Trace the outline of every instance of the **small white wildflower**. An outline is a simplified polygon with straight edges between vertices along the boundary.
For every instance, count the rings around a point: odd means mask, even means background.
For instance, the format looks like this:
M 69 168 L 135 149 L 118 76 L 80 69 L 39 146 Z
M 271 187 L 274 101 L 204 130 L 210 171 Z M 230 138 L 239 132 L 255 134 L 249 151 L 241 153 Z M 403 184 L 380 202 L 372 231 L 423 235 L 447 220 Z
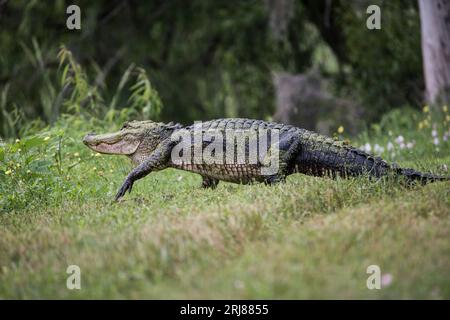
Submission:
M 394 146 L 392 142 L 388 142 L 387 146 L 387 150 L 389 151 L 393 150 Z
M 406 146 L 403 142 L 399 144 L 400 149 L 404 149 Z
M 395 140 L 396 143 L 398 144 L 402 144 L 404 141 L 404 137 L 400 135 L 401 136 L 398 136 Z
M 443 141 L 447 141 L 448 139 L 448 135 L 446 134 L 444 134 L 443 139 Z
M 437 146 L 438 144 L 439 146 L 439 137 L 438 139 L 437 137 L 433 139 L 433 144 Z
M 431 133 L 433 138 L 436 138 L 438 134 L 436 129 L 433 129 Z
M 177 181 L 181 181 L 183 177 L 182 176 L 178 176 L 177 179 Z
M 376 154 L 380 154 L 384 152 L 384 148 L 379 145 L 380 144 L 375 144 L 374 147 L 374 151 Z
M 412 149 L 414 147 L 414 143 L 413 142 L 409 142 L 406 144 L 406 148 L 408 149 Z
M 371 151 L 371 147 L 370 143 L 366 143 L 364 146 L 364 151 L 366 152 L 370 152 Z

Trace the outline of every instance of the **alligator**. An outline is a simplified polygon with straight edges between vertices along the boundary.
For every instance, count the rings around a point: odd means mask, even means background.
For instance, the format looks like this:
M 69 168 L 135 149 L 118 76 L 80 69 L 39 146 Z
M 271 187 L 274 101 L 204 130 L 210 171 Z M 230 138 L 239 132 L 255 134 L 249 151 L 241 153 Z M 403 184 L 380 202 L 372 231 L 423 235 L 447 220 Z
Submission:
M 379 179 L 384 176 L 402 177 L 402 181 L 409 183 L 416 181 L 422 184 L 435 181 L 448 181 L 450 177 L 419 172 L 413 169 L 401 168 L 394 164 L 389 164 L 378 156 L 374 156 L 352 146 L 348 142 L 338 140 L 310 131 L 290 125 L 273 122 L 240 118 L 228 118 L 198 123 L 188 126 L 172 123 L 155 122 L 150 120 L 126 122 L 118 132 L 106 134 L 89 133 L 83 139 L 84 144 L 98 153 L 129 156 L 135 167 L 127 176 L 115 197 L 116 201 L 132 190 L 135 181 L 144 177 L 150 173 L 168 168 L 174 168 L 197 173 L 202 176 L 202 188 L 215 188 L 220 180 L 244 184 L 259 182 L 270 184 L 284 181 L 289 174 L 298 173 L 315 176 L 346 177 L 365 175 L 371 178 Z M 245 133 L 246 139 L 240 140 L 227 134 L 231 133 Z M 263 172 L 270 161 L 278 163 L 274 170 Z M 249 159 L 255 145 L 258 152 L 256 157 Z M 202 158 L 207 148 L 213 158 Z M 259 144 L 266 138 L 266 149 Z M 245 148 L 242 152 L 236 151 L 240 148 Z M 179 142 L 187 136 L 184 143 Z

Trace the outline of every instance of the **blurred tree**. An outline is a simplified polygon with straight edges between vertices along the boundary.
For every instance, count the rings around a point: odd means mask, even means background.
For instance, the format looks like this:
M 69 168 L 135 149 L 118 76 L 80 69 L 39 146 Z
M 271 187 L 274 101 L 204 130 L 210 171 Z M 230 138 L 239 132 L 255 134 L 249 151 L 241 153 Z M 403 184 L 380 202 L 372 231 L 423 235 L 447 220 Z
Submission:
M 279 72 L 295 74 L 316 71 L 331 83 L 334 94 L 362 102 L 367 111 L 367 121 L 377 119 L 383 111 L 406 104 L 420 105 L 423 82 L 421 65 L 419 20 L 417 3 L 410 0 L 387 1 L 372 0 L 382 8 L 382 30 L 370 31 L 365 28 L 365 0 L 354 2 L 338 0 L 247 0 L 191 0 L 154 0 L 150 1 L 124 0 L 73 1 L 55 0 L 50 7 L 45 1 L 28 0 L 0 1 L 0 90 L 1 94 L 0 135 L 13 135 L 31 119 L 39 119 L 48 124 L 66 110 L 59 108 L 67 93 L 59 84 L 57 53 L 61 44 L 65 45 L 85 71 L 90 85 L 100 89 L 107 107 L 119 108 L 132 105 L 128 98 L 138 74 L 134 70 L 130 76 L 124 77 L 131 64 L 144 68 L 153 86 L 159 94 L 165 107 L 158 116 L 162 120 L 171 120 L 183 122 L 227 116 L 266 118 L 274 114 L 274 97 L 273 74 Z M 67 30 L 66 25 L 66 7 L 76 3 L 81 9 L 81 30 Z
M 450 1 L 446 0 L 419 0 L 420 8 L 421 25 L 422 35 L 422 44 L 424 72 L 426 88 L 426 98 L 429 103 L 433 104 L 441 100 L 445 103 L 450 102 Z

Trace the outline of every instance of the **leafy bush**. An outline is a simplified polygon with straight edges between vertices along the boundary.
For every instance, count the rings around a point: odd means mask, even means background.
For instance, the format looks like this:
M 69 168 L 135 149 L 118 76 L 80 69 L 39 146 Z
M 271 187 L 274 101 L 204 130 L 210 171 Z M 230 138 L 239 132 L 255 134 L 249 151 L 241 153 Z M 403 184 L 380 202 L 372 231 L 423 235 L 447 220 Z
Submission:
M 63 187 L 60 180 L 64 178 L 61 166 L 61 135 L 50 140 L 50 136 L 42 134 L 28 137 L 21 140 L 17 139 L 14 143 L 8 144 L 3 144 L 0 148 L 0 193 L 2 196 L 0 199 L 0 207 L 2 211 L 9 211 L 15 209 L 21 209 L 29 205 L 31 201 L 41 202 L 41 200 L 54 196 L 57 193 L 55 189 Z
M 136 73 L 136 83 L 131 86 L 130 100 L 131 104 L 130 108 L 115 109 L 116 96 L 113 97 L 108 108 L 98 88 L 90 85 L 88 77 L 81 67 L 74 59 L 70 51 L 63 46 L 59 54 L 60 64 L 62 95 L 66 98 L 61 98 L 60 105 L 62 114 L 51 127 L 42 128 L 42 124 L 38 121 L 32 122 L 26 127 L 22 127 L 21 134 L 24 138 L 6 143 L 2 143 L 0 147 L 0 210 L 8 212 L 22 209 L 26 207 L 56 202 L 61 203 L 64 199 L 82 197 L 86 194 L 95 196 L 99 187 L 104 191 L 104 187 L 94 183 L 82 187 L 82 181 L 102 174 L 101 168 L 93 175 L 86 174 L 83 178 L 83 170 L 90 171 L 103 167 L 92 160 L 96 156 L 81 144 L 81 139 L 84 134 L 95 129 L 110 130 L 117 128 L 125 121 L 131 119 L 157 118 L 162 108 L 162 103 L 157 92 L 153 88 L 145 72 L 132 66 L 125 72 L 117 90 L 122 91 L 125 83 L 129 81 L 132 74 Z M 81 175 L 72 173 L 74 169 L 82 164 Z
M 341 91 L 353 94 L 360 98 L 366 107 L 366 118 L 379 120 L 382 114 L 392 109 L 407 105 L 418 107 L 422 101 L 423 87 L 423 79 L 419 13 L 416 1 L 403 0 L 399 1 L 378 1 L 363 1 L 358 9 L 351 9 L 356 4 L 348 4 L 349 8 L 343 8 L 338 16 L 343 27 L 346 56 L 348 60 L 344 69 L 346 77 L 335 82 Z M 381 30 L 367 30 L 366 25 L 366 20 L 368 16 L 365 11 L 368 6 L 373 4 L 379 5 L 381 9 Z

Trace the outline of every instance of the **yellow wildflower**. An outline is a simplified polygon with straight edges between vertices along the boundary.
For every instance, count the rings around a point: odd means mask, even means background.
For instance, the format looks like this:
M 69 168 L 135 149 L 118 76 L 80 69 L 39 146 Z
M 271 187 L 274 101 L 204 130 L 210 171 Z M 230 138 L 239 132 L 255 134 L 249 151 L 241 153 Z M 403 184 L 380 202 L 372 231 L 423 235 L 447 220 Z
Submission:
M 446 105 L 445 104 L 442 108 L 443 112 L 446 113 L 448 112 L 448 106 Z
M 446 121 L 449 122 L 450 122 L 450 115 L 447 115 L 446 117 Z
M 418 127 L 419 129 L 423 129 L 424 125 L 423 122 L 419 122 Z
M 429 106 L 427 105 L 426 104 L 423 108 L 423 112 L 426 113 L 430 112 L 429 111 Z
M 75 152 L 74 155 L 75 157 L 79 157 L 79 153 L 77 152 Z
M 12 170 L 10 169 L 6 171 L 5 172 L 6 175 L 10 175 L 12 172 Z
M 101 154 L 100 153 L 96 153 L 95 156 L 96 157 L 100 156 Z
M 26 171 L 28 175 L 29 174 L 32 172 L 29 170 Z
M 344 127 L 343 126 L 339 126 L 338 130 L 336 131 L 340 134 L 342 134 L 344 131 Z
M 18 143 L 20 142 L 20 139 L 16 139 L 15 142 Z
M 44 138 L 44 141 L 47 141 L 51 138 L 47 136 L 47 137 Z

